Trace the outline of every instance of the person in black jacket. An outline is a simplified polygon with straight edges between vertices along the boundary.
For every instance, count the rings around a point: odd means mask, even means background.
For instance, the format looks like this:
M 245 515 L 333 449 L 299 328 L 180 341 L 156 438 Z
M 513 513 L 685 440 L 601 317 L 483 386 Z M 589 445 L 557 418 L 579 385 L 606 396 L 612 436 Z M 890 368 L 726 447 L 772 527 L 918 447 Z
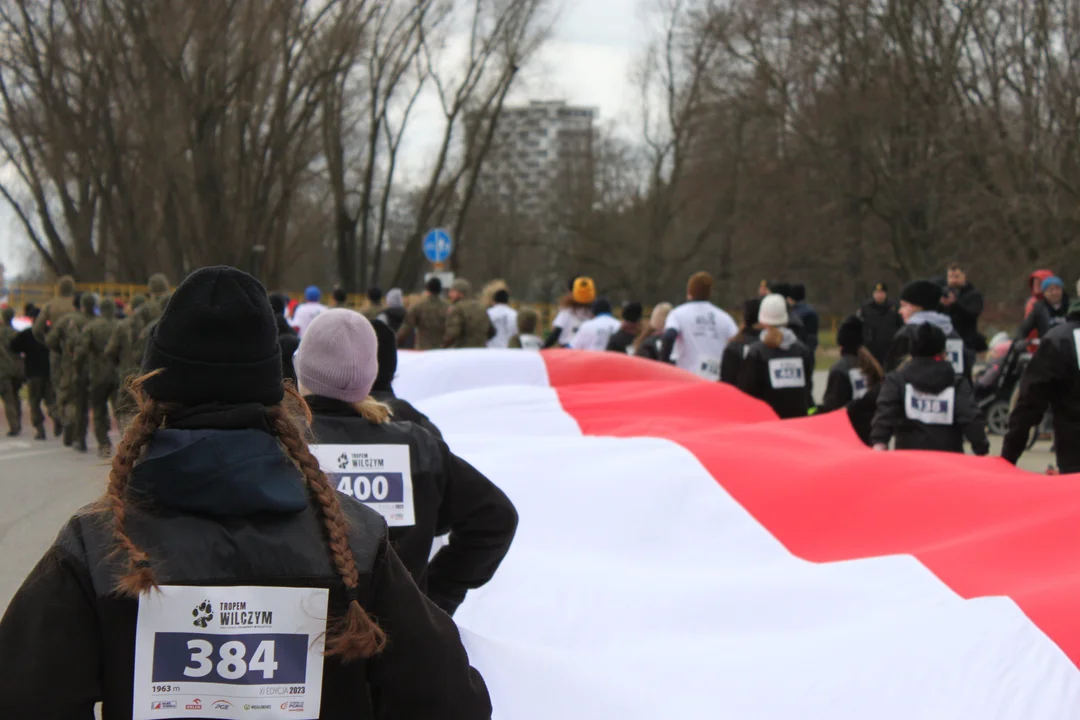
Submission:
M 868 393 L 871 384 L 868 375 L 880 378 L 882 374 L 880 368 L 866 372 L 865 368 L 873 368 L 877 363 L 863 343 L 863 322 L 856 316 L 849 316 L 840 326 L 837 333 L 836 341 L 841 350 L 841 356 L 831 367 L 821 408 L 821 412 L 831 412 L 848 406 L 852 401 L 860 399 Z
M 421 594 L 392 547 L 385 522 L 377 512 L 335 492 L 306 443 L 306 407 L 294 390 L 283 387 L 277 327 L 263 287 L 252 277 L 232 268 L 203 268 L 182 282 L 151 335 L 135 388 L 139 409 L 113 459 L 108 488 L 100 501 L 74 515 L 13 598 L 0 624 L 0 686 L 6 718 L 91 720 L 100 701 L 102 720 L 151 716 L 151 702 L 177 718 L 184 708 L 210 710 L 270 699 L 321 720 L 393 718 L 490 719 L 491 705 L 481 676 L 471 668 L 454 622 Z M 288 697 L 275 697 L 282 686 L 290 690 Z
M 649 360 L 659 361 L 665 326 L 667 318 L 674 306 L 667 302 L 662 302 L 655 305 L 651 313 L 648 330 L 636 339 L 634 345 L 634 355 Z
M 371 391 L 372 397 L 390 407 L 395 421 L 403 421 L 417 424 L 440 439 L 442 439 L 442 433 L 432 421 L 406 400 L 395 395 L 391 384 L 396 374 L 397 362 L 396 334 L 385 324 L 378 320 L 372 324 L 376 334 L 378 343 L 378 373 Z
M 489 582 L 509 549 L 517 526 L 517 513 L 505 494 L 472 466 L 451 453 L 446 444 L 416 425 L 390 422 L 390 409 L 369 396 L 378 371 L 378 343 L 374 329 L 364 316 L 345 310 L 328 310 L 313 321 L 305 333 L 296 360 L 300 390 L 314 414 L 313 430 L 319 444 L 313 451 L 340 491 L 378 508 L 390 526 L 390 537 L 397 552 L 420 588 L 447 614 L 453 614 L 468 592 Z M 434 538 L 448 533 L 450 541 L 429 560 Z
M 762 297 L 755 297 L 745 301 L 743 306 L 742 325 L 739 333 L 726 346 L 722 357 L 720 381 L 737 386 L 740 369 L 743 361 L 748 354 L 751 346 L 758 339 L 755 333 L 755 329 L 758 323 L 758 315 Z
M 46 415 L 42 408 L 43 403 L 50 414 L 55 413 L 55 400 L 50 377 L 49 349 L 35 337 L 31 328 L 27 328 L 17 334 L 10 344 L 10 351 L 22 356 L 27 384 L 27 392 L 31 423 L 35 429 L 35 440 L 43 441 L 47 439 L 45 425 Z M 41 310 L 29 303 L 25 310 L 26 316 L 32 320 L 36 319 Z M 59 423 L 54 414 L 54 422 Z
M 984 309 L 984 297 L 968 280 L 965 269 L 959 263 L 952 263 L 948 268 L 946 281 L 941 302 L 943 312 L 951 318 L 953 326 L 969 350 L 976 354 L 987 350 L 986 338 L 978 332 L 978 320 Z
M 872 423 L 871 438 L 875 450 L 886 450 L 891 439 L 895 436 L 897 450 L 928 450 L 963 453 L 965 436 L 977 455 L 986 455 L 989 450 L 984 421 L 976 405 L 971 385 L 956 372 L 946 357 L 946 334 L 938 327 L 928 322 L 916 326 L 911 338 L 911 358 L 902 368 L 887 375 L 877 401 L 877 410 Z
M 283 378 L 291 381 L 295 384 L 297 379 L 295 371 L 293 358 L 299 346 L 299 338 L 297 332 L 288 322 L 284 315 L 288 301 L 288 297 L 278 294 L 270 295 L 270 304 L 274 313 L 278 336 L 278 340 L 281 351 Z
M 1040 423 L 1047 409 L 1051 409 L 1058 469 L 1061 473 L 1080 473 L 1080 356 L 1080 300 L 1070 307 L 1065 322 L 1051 329 L 1044 337 L 1022 377 L 1018 398 L 1009 420 L 1009 430 L 1005 437 L 1002 457 L 1015 464 L 1026 448 L 1032 429 Z
M 953 326 L 951 319 L 940 311 L 941 287 L 931 280 L 918 280 L 906 285 L 901 294 L 900 315 L 906 324 L 894 337 L 893 342 L 886 359 L 885 370 L 890 372 L 898 368 L 911 353 L 911 345 L 918 326 L 924 324 L 932 324 L 941 329 L 946 337 L 946 356 L 952 364 L 956 373 L 963 376 L 970 382 L 976 354 L 967 345 Z
M 627 302 L 622 309 L 622 322 L 620 328 L 609 339 L 606 350 L 628 354 L 634 354 L 634 345 L 642 330 L 641 323 L 643 315 L 643 309 L 640 302 Z
M 1037 301 L 1017 332 L 1015 337 L 1019 339 L 1028 338 L 1034 330 L 1035 337 L 1042 338 L 1054 327 L 1064 322 L 1069 312 L 1069 299 L 1064 289 L 1064 282 L 1058 276 L 1052 276 L 1045 279 L 1041 285 L 1042 297 Z
M 862 305 L 857 314 L 863 323 L 864 344 L 877 361 L 884 366 L 894 338 L 899 330 L 905 325 L 899 313 L 896 304 L 889 301 L 887 284 L 880 282 L 875 285 L 871 301 Z
M 785 298 L 777 294 L 768 296 L 762 300 L 758 316 L 759 324 L 764 328 L 758 341 L 752 344 L 739 370 L 738 385 L 740 390 L 769 404 L 782 419 L 805 417 L 809 409 L 808 383 L 807 378 L 810 371 L 809 349 L 799 341 L 791 330 L 786 327 L 788 320 L 788 308 Z
M 387 292 L 385 298 L 386 306 L 377 314 L 376 319 L 386 324 L 395 334 L 400 331 L 405 319 L 407 311 L 404 305 L 404 297 L 401 289 L 397 288 L 393 288 Z

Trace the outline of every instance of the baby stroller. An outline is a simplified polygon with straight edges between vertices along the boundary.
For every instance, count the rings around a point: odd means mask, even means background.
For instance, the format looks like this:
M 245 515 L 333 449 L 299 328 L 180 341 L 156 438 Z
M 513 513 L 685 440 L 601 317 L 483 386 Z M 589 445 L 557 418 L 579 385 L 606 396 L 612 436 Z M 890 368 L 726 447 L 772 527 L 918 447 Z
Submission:
M 974 390 L 977 405 L 984 414 L 989 432 L 998 435 L 1007 434 L 1012 401 L 1024 371 L 1031 358 L 1031 354 L 1027 351 L 1028 341 L 1023 339 L 1018 341 L 1007 340 L 992 346 L 987 367 L 975 377 Z

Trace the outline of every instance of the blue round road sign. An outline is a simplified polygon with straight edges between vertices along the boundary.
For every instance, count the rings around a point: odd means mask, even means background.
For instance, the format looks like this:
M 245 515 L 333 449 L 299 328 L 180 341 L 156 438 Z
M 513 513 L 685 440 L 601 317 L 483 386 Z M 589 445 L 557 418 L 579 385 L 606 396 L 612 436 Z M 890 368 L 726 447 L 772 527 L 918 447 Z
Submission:
M 453 243 L 449 233 L 445 230 L 441 229 L 432 229 L 425 237 L 423 241 L 423 252 L 428 261 L 435 263 L 445 262 L 450 256 L 453 250 Z

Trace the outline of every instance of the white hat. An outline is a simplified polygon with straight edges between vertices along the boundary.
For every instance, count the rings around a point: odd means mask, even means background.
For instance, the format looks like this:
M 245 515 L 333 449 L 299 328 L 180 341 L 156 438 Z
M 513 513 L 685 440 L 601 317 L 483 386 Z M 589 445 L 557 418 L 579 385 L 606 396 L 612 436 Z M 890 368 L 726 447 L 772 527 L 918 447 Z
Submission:
M 770 294 L 764 298 L 761 302 L 758 318 L 759 324 L 774 327 L 781 327 L 787 325 L 789 319 L 787 302 L 783 296 L 778 294 Z

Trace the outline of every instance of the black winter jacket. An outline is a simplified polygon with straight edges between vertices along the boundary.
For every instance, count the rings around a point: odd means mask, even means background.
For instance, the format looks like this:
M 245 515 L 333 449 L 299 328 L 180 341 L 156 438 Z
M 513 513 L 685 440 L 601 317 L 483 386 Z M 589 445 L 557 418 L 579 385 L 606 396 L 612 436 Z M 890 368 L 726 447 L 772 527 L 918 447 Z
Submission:
M 50 373 L 48 348 L 34 337 L 31 329 L 27 328 L 16 335 L 10 344 L 10 351 L 22 355 L 24 359 L 25 374 L 27 378 L 49 377 Z
M 653 332 L 644 339 L 638 347 L 635 356 L 647 359 L 660 361 L 660 349 L 663 336 L 663 332 Z
M 156 581 L 162 585 L 310 587 L 329 589 L 330 620 L 341 617 L 347 604 L 346 590 L 332 562 L 320 514 L 300 474 L 268 430 L 169 429 L 157 431 L 130 481 L 130 492 L 143 499 L 127 505 L 125 528 L 130 538 L 148 553 Z M 88 507 L 72 518 L 12 600 L 0 624 L 0 693 L 5 698 L 4 717 L 13 720 L 94 720 L 94 703 L 103 702 L 102 720 L 127 720 L 132 717 L 136 627 L 139 601 L 113 593 L 125 561 L 115 555 L 110 512 Z M 366 661 L 343 662 L 327 656 L 322 677 L 321 720 L 412 718 L 478 720 L 490 718 L 491 706 L 482 678 L 471 668 L 454 621 L 423 596 L 394 552 L 382 517 L 357 502 L 341 498 L 349 523 L 349 543 L 359 571 L 359 600 L 386 632 L 390 642 L 382 653 Z
M 408 401 L 398 397 L 390 390 L 372 390 L 371 396 L 377 400 L 391 407 L 394 422 L 409 422 L 420 426 L 441 440 L 443 436 L 438 427 L 424 414 L 417 409 Z
M 952 319 L 953 325 L 959 335 L 964 341 L 966 346 L 976 353 L 986 350 L 986 339 L 978 332 L 978 320 L 984 309 L 984 299 L 982 293 L 976 289 L 970 282 L 962 288 L 952 291 L 956 296 L 955 303 L 943 307 L 943 311 Z M 945 293 L 951 290 L 945 287 Z
M 896 334 L 904 325 L 903 321 L 895 304 L 891 303 L 879 304 L 872 301 L 860 307 L 858 315 L 863 321 L 864 344 L 883 367 Z
M 897 450 L 930 450 L 962 453 L 964 438 L 968 439 L 976 455 L 984 455 L 990 452 L 983 419 L 976 405 L 970 383 L 955 373 L 951 364 L 945 359 L 914 357 L 900 369 L 887 375 L 879 396 L 871 432 L 872 445 L 887 444 L 895 436 Z
M 740 390 L 769 404 L 782 419 L 805 417 L 809 409 L 809 376 L 812 371 L 811 354 L 808 348 L 798 341 L 791 330 L 783 329 L 783 342 L 777 347 L 771 347 L 760 340 L 753 342 L 739 370 L 738 385 Z
M 320 397 L 308 397 L 307 401 L 314 414 L 312 428 L 319 445 L 408 445 L 410 458 L 415 524 L 409 527 L 390 527 L 390 537 L 398 554 L 419 586 L 436 605 L 451 615 L 464 599 L 468 590 L 480 587 L 490 580 L 508 551 L 516 531 L 517 515 L 513 505 L 504 493 L 468 463 L 452 454 L 445 443 L 418 427 L 407 423 L 373 424 L 358 415 L 348 403 Z M 428 563 L 434 538 L 449 533 L 449 541 Z
M 1004 441 L 1003 458 L 1015 464 L 1026 447 L 1031 430 L 1040 422 L 1048 407 L 1052 413 L 1058 468 L 1063 473 L 1080 473 L 1080 359 L 1077 354 L 1080 343 L 1080 309 L 1074 304 L 1074 312 L 1069 315 L 1066 322 L 1055 327 L 1044 336 L 1021 381 L 1017 402 L 1009 421 L 1009 430 Z
M 1069 307 L 1069 299 L 1065 295 L 1061 304 L 1056 308 L 1052 306 L 1043 298 L 1037 302 L 1016 333 L 1016 339 L 1026 339 L 1034 329 L 1040 339 L 1045 336 L 1051 329 L 1065 322 Z
M 396 335 L 404 323 L 408 311 L 403 307 L 386 307 L 379 312 L 376 319 L 385 323 Z
M 636 323 L 629 323 L 623 322 L 619 330 L 610 337 L 606 350 L 616 352 L 627 354 L 633 354 L 633 345 L 640 331 L 640 326 Z
M 868 390 L 866 378 L 859 369 L 857 356 L 851 355 L 843 355 L 830 369 L 826 388 L 820 412 L 830 412 L 844 408 L 855 399 L 857 395 L 861 397 Z
M 791 309 L 791 314 L 799 320 L 803 327 L 803 334 L 800 338 L 812 353 L 816 351 L 819 341 L 820 318 L 816 310 L 808 303 L 803 301 L 795 304 Z
M 751 346 L 757 339 L 748 337 L 746 332 L 744 331 L 730 341 L 725 347 L 721 361 L 721 368 L 720 381 L 728 384 L 737 385 L 741 366 L 748 354 Z
M 849 403 L 846 409 L 850 421 L 854 430 L 865 445 L 872 446 L 871 436 L 872 424 L 881 390 L 883 384 L 879 383 L 870 387 L 864 396 Z
M 946 335 L 947 341 L 959 341 L 963 346 L 958 364 L 962 365 L 963 370 L 960 374 L 970 382 L 976 358 L 974 350 L 966 343 L 956 329 L 952 327 L 947 317 L 939 313 L 917 313 L 911 323 L 903 326 L 895 335 L 883 368 L 888 372 L 898 369 L 910 355 L 911 342 L 918 324 L 928 316 L 935 316 L 938 321 L 933 323 L 938 325 Z M 953 343 L 949 342 L 948 350 Z

